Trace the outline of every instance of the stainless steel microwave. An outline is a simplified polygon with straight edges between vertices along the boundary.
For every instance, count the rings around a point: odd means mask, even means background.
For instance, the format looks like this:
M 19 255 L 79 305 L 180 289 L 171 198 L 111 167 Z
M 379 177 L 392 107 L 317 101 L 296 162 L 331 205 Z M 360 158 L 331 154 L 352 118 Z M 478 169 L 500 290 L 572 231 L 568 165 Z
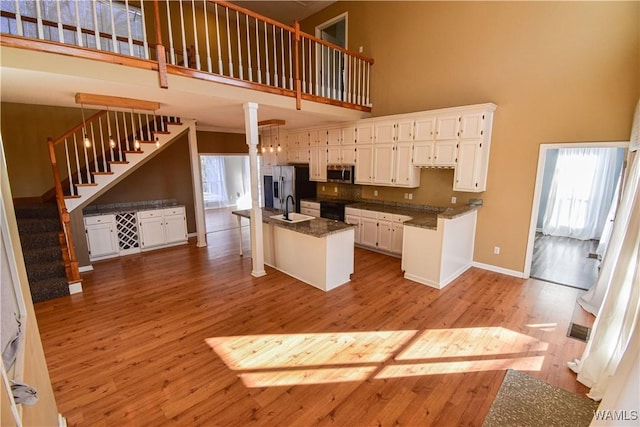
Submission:
M 354 165 L 327 165 L 327 182 L 345 183 L 352 184 L 354 181 Z

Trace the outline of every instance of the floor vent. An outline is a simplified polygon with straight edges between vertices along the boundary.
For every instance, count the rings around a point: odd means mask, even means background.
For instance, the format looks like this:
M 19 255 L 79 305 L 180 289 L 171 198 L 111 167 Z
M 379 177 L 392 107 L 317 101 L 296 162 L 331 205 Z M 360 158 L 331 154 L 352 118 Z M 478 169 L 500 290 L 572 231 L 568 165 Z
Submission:
M 591 328 L 582 325 L 571 323 L 568 331 L 567 336 L 584 342 L 588 342 L 590 336 Z

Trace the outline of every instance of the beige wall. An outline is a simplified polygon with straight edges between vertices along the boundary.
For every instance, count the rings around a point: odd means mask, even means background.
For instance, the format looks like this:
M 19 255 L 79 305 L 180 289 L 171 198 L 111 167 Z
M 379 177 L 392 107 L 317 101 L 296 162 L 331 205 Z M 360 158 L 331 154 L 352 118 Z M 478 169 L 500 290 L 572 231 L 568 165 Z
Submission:
M 362 45 L 364 54 L 374 58 L 371 85 L 374 116 L 393 114 L 487 102 L 496 102 L 487 191 L 468 196 L 483 198 L 485 205 L 479 212 L 475 254 L 475 261 L 523 272 L 539 147 L 542 143 L 565 142 L 628 140 L 634 107 L 640 94 L 640 2 L 381 2 L 365 1 L 360 2 L 338 2 L 303 22 L 303 30 L 313 32 L 316 25 L 347 11 L 349 49 L 356 50 Z M 451 171 L 424 171 L 421 175 L 421 188 L 414 191 L 414 202 L 448 205 L 453 194 Z M 380 189 L 379 197 L 398 201 L 406 190 Z M 363 186 L 363 197 L 372 196 L 374 187 Z M 492 254 L 494 245 L 503 248 L 500 255 Z M 463 193 L 457 193 L 459 202 L 469 198 Z

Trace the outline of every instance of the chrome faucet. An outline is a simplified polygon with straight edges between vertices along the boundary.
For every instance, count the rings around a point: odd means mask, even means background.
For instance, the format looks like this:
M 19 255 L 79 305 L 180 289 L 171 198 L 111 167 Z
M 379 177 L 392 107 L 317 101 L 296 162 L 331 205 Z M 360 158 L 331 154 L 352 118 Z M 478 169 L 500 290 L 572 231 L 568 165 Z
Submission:
M 285 201 L 285 210 L 284 219 L 290 221 L 289 215 L 288 204 L 289 199 L 291 199 L 292 207 L 296 204 L 292 195 L 288 195 Z

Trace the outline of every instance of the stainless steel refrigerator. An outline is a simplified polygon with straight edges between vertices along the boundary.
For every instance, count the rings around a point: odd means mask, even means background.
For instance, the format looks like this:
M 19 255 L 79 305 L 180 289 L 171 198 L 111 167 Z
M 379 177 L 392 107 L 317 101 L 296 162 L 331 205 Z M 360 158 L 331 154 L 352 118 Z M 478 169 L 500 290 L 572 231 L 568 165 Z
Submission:
M 295 206 L 288 205 L 290 211 L 300 212 L 300 199 L 316 198 L 316 183 L 309 180 L 309 165 L 288 165 L 284 166 L 272 166 L 273 180 L 272 179 L 273 196 L 273 208 L 285 210 L 285 203 L 288 195 L 292 195 L 295 201 Z

